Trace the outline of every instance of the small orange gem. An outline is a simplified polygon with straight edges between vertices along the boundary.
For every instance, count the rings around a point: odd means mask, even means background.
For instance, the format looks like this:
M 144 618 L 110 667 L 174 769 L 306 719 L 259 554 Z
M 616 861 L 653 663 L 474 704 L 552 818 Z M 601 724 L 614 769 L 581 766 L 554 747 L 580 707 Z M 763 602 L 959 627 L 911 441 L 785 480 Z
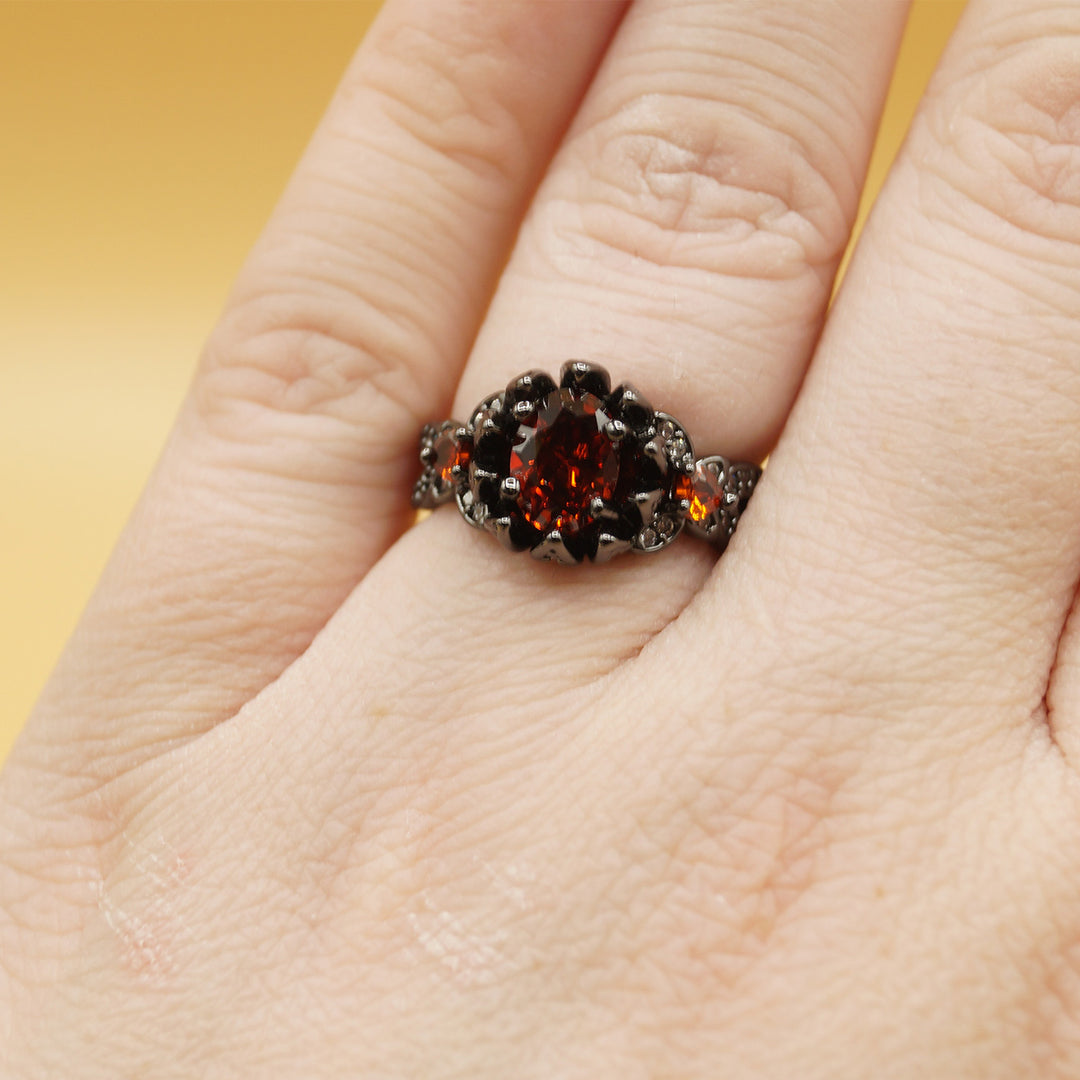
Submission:
M 452 471 L 457 464 L 467 469 L 470 458 L 470 444 L 466 441 L 458 442 L 452 431 L 446 431 L 439 434 L 434 443 L 434 447 L 436 454 L 435 468 L 441 481 L 449 486 L 453 481 Z
M 677 500 L 687 499 L 690 505 L 686 515 L 691 521 L 700 524 L 720 509 L 723 496 L 723 490 L 718 476 L 699 462 L 692 475 L 679 475 L 674 486 L 674 495 Z

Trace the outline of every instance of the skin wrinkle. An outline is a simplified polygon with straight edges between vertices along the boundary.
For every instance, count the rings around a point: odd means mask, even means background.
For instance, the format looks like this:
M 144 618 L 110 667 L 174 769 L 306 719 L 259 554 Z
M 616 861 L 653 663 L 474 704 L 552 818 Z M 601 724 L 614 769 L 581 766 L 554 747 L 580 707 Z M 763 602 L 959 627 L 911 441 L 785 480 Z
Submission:
M 633 102 L 634 76 L 646 75 L 677 96 L 681 92 L 741 111 L 767 129 L 785 131 L 796 140 L 804 151 L 824 140 L 830 152 L 820 156 L 834 167 L 847 164 L 851 182 L 843 186 L 848 196 L 856 202 L 861 185 L 856 176 L 861 171 L 850 159 L 851 143 L 839 136 L 841 131 L 852 128 L 851 119 L 871 120 L 867 113 L 873 105 L 854 76 L 848 51 L 836 48 L 837 37 L 822 38 L 821 27 L 826 24 L 834 32 L 838 27 L 809 19 L 803 28 L 788 10 L 781 27 L 775 28 L 765 42 L 759 35 L 742 32 L 735 26 L 713 34 L 708 57 L 701 47 L 690 51 L 683 44 L 646 46 L 619 85 L 628 84 L 631 92 L 621 95 L 611 92 L 616 107 L 607 106 L 609 114 Z M 832 80 L 826 95 L 821 92 L 821 72 L 827 69 Z M 715 58 L 722 60 L 724 77 L 717 76 Z M 772 110 L 788 110 L 781 119 Z
M 792 241 L 793 249 L 779 265 L 789 268 L 778 272 L 783 277 L 837 257 L 846 231 L 832 221 L 829 230 L 833 242 L 826 244 L 811 215 L 819 197 L 832 189 L 814 173 L 809 185 L 819 193 L 797 199 L 795 193 L 805 180 L 787 179 L 792 193 L 759 191 L 756 175 L 741 183 L 738 171 L 746 157 L 725 148 L 720 133 L 708 127 L 686 132 L 685 123 L 671 127 L 643 101 L 643 114 L 614 122 L 610 134 L 601 125 L 591 130 L 588 149 L 578 151 L 601 164 L 578 195 L 586 236 L 617 252 L 625 251 L 661 266 L 680 265 L 678 256 L 664 255 L 656 240 L 641 244 L 649 235 L 642 226 L 659 231 L 659 241 L 674 246 L 684 236 L 692 240 L 704 227 L 716 238 L 732 223 L 743 222 L 749 230 L 733 250 L 700 249 L 690 264 L 715 273 L 732 273 L 776 276 L 773 257 L 755 253 L 757 246 L 751 238 L 772 236 Z M 782 164 L 780 175 L 790 176 L 798 169 L 789 153 L 778 151 L 773 157 Z M 606 228 L 603 219 L 591 207 L 623 210 Z M 737 137 L 743 146 L 756 139 L 744 130 Z M 777 176 L 776 171 L 758 164 L 760 175 Z M 760 163 L 763 148 L 758 144 L 755 155 Z M 763 205 L 754 205 L 757 194 L 764 197 Z M 749 198 L 748 206 L 739 202 L 743 194 Z
M 317 410 L 323 401 L 332 404 L 367 384 L 395 381 L 404 384 L 391 400 L 396 406 L 395 415 L 404 409 L 404 402 L 416 402 L 421 373 L 414 364 L 395 362 L 406 355 L 431 355 L 436 349 L 431 329 L 425 326 L 418 312 L 349 295 L 305 295 L 290 291 L 267 292 L 235 309 L 231 327 L 226 323 L 210 342 L 203 365 L 204 386 L 198 400 L 214 401 L 219 392 L 215 379 L 236 382 L 230 371 L 251 367 L 288 389 L 306 379 L 323 388 L 323 398 L 302 399 L 286 411 Z M 312 342 L 319 347 L 304 352 L 295 346 Z M 414 413 L 415 405 L 404 411 Z
M 431 289 L 446 294 L 439 299 L 469 299 L 468 288 L 478 297 L 484 293 L 476 284 L 465 280 L 441 281 L 430 273 L 433 260 L 445 257 L 442 241 L 446 235 L 455 231 L 456 220 L 439 221 L 422 237 L 404 234 L 400 224 L 392 221 L 374 222 L 367 227 L 371 234 L 371 241 L 363 253 L 357 253 L 339 237 L 330 235 L 327 227 L 339 222 L 343 228 L 351 223 L 352 214 L 342 216 L 329 209 L 312 204 L 300 207 L 284 217 L 277 250 L 287 252 L 291 246 L 306 251 L 327 252 L 336 266 L 347 266 L 354 271 L 369 269 L 374 255 L 394 256 L 393 265 L 377 276 L 371 272 L 368 276 L 372 292 L 389 292 L 385 287 L 387 283 L 398 285 L 431 279 Z M 343 283 L 335 276 L 312 267 L 314 276 L 281 267 L 276 276 L 280 284 L 276 291 L 304 294 L 307 290 L 319 298 L 325 298 L 324 287 L 330 294 L 337 293 L 341 299 L 356 297 L 364 291 Z M 425 313 L 418 297 L 407 297 L 415 309 L 414 320 L 420 322 Z M 315 224 L 321 226 L 316 236 L 311 236 Z M 405 297 L 398 297 L 398 303 L 404 306 Z M 332 260 L 319 258 L 317 262 L 326 263 Z M 467 242 L 469 238 L 461 235 L 460 241 Z
M 341 117 L 347 132 L 353 125 L 345 120 L 365 116 L 369 96 L 373 97 L 379 110 L 425 154 L 435 151 L 437 156 L 472 166 L 482 162 L 483 171 L 490 170 L 498 178 L 514 175 L 507 171 L 521 160 L 521 154 L 501 155 L 495 150 L 516 139 L 519 148 L 524 136 L 514 110 L 487 95 L 482 97 L 470 88 L 490 85 L 498 68 L 512 65 L 515 58 L 496 53 L 486 33 L 447 47 L 446 27 L 437 35 L 420 26 L 400 24 L 392 35 L 385 35 L 376 54 L 385 70 L 378 65 L 367 65 L 355 82 L 346 81 L 340 105 L 333 110 L 330 118 Z M 434 78 L 415 78 L 418 67 Z M 413 87 L 423 89 L 414 99 L 407 96 Z
M 474 94 L 473 101 L 461 101 L 460 108 L 440 117 L 431 116 L 432 103 L 428 100 L 416 111 L 391 93 L 377 92 L 376 103 L 392 122 L 413 139 L 413 151 L 420 151 L 416 160 L 410 160 L 401 146 L 393 143 L 398 162 L 415 173 L 418 181 L 451 181 L 458 185 L 457 195 L 464 200 L 475 199 L 477 205 L 487 206 L 490 198 L 501 198 L 507 186 L 517 185 L 521 179 L 521 162 L 527 158 L 523 148 L 524 136 L 513 112 L 495 102 L 487 102 L 493 115 L 488 119 L 481 115 L 479 96 Z M 462 183 L 462 169 L 446 169 L 446 165 L 462 166 L 469 182 Z
M 631 86 L 631 92 L 621 97 L 613 89 L 608 92 L 620 107 L 632 98 L 635 78 L 643 75 L 667 80 L 671 87 L 688 86 L 701 95 L 702 76 L 715 91 L 714 100 L 760 109 L 768 105 L 787 108 L 807 120 L 817 133 L 827 136 L 830 125 L 810 111 L 815 104 L 824 104 L 820 91 L 821 71 L 826 68 L 833 80 L 829 87 L 828 106 L 821 110 L 827 117 L 836 113 L 837 94 L 852 115 L 870 119 L 866 115 L 867 101 L 844 62 L 851 54 L 835 47 L 836 38 L 822 39 L 819 25 L 810 21 L 804 29 L 787 12 L 781 29 L 765 40 L 758 34 L 742 32 L 737 26 L 724 27 L 721 32 L 707 20 L 696 28 L 683 18 L 683 30 L 696 31 L 698 39 L 712 38 L 708 48 L 687 49 L 684 44 L 646 44 L 626 67 L 624 82 Z M 776 116 L 758 115 L 769 126 L 787 127 L 776 123 Z M 716 76 L 716 59 L 724 63 L 723 80 Z M 836 141 L 833 148 L 846 150 Z
M 599 283 L 586 277 L 587 266 L 597 266 L 587 251 L 569 253 L 566 244 L 529 244 L 528 262 L 520 261 L 515 268 L 515 291 L 530 292 L 533 279 L 554 304 L 564 300 L 577 323 L 577 309 L 602 312 L 583 324 L 574 346 L 619 370 L 625 366 L 625 356 L 607 356 L 612 333 L 622 330 L 616 315 L 633 309 L 642 323 L 636 336 L 637 354 L 656 357 L 655 369 L 671 388 L 662 402 L 655 389 L 656 381 L 627 372 L 627 376 L 648 390 L 652 399 L 673 411 L 688 424 L 700 452 L 720 451 L 758 459 L 774 436 L 771 427 L 757 436 L 758 442 L 748 442 L 746 435 L 726 437 L 722 442 L 706 442 L 709 434 L 740 427 L 737 390 L 744 386 L 752 388 L 755 400 L 766 403 L 786 397 L 792 372 L 778 369 L 776 357 L 798 359 L 789 339 L 811 302 L 801 294 L 820 291 L 817 281 L 795 282 L 799 292 L 767 326 L 719 330 L 714 327 L 717 304 L 728 302 L 755 314 L 776 302 L 763 300 L 760 289 L 749 289 L 747 280 L 713 279 L 698 290 L 688 270 L 685 283 L 660 293 L 645 274 L 620 275 L 613 267 Z M 713 415 L 695 424 L 686 409 L 695 403 L 713 402 Z M 557 221 L 548 232 L 548 223 L 533 221 L 524 236 L 528 241 L 535 231 L 564 238 Z M 667 327 L 673 305 L 677 305 L 683 336 L 674 342 Z M 701 392 L 691 403 L 683 402 L 692 372 L 703 382 Z M 724 357 L 726 362 L 698 371 L 701 356 Z M 474 390 L 479 396 L 512 371 L 507 369 Z M 748 354 L 732 349 L 744 337 L 753 347 Z M 581 239 L 571 225 L 568 237 L 570 244 Z M 748 294 L 744 297 L 724 296 L 737 288 Z M 532 363 L 547 363 L 547 354 L 533 358 Z M 596 294 L 594 298 L 583 295 L 583 287 Z M 767 288 L 778 289 L 780 282 L 770 281 Z M 469 408 L 475 402 L 462 395 Z M 764 383 L 775 392 L 763 393 Z
M 387 216 L 381 199 L 379 186 L 368 173 L 341 175 L 328 163 L 312 162 L 304 187 L 275 214 L 275 220 L 287 226 L 293 221 L 316 221 L 341 228 L 316 230 L 306 227 L 285 228 L 261 241 L 257 252 L 278 250 L 288 243 L 322 244 L 335 251 L 345 262 L 369 266 L 372 251 L 395 255 L 394 264 L 384 267 L 388 273 L 397 272 L 402 247 L 428 257 L 441 249 L 437 242 L 440 232 L 463 231 L 466 211 L 478 211 L 481 222 L 487 217 L 497 229 L 502 215 L 516 205 L 511 193 L 497 189 L 497 184 L 484 185 L 477 177 L 456 167 L 436 156 L 436 160 L 413 161 L 388 139 L 356 147 L 358 155 L 377 158 L 382 168 L 395 173 L 401 183 L 413 185 L 431 206 L 427 213 L 438 228 L 424 232 L 409 231 L 394 215 Z M 363 252 L 342 243 L 341 234 L 361 221 L 370 237 Z M 295 273 L 299 281 L 307 280 L 295 267 L 280 265 L 279 271 Z M 418 268 L 423 262 L 418 259 L 413 265 Z M 452 283 L 459 287 L 467 283 L 460 281 Z
M 1041 239 L 1069 244 L 1075 243 L 1076 231 L 1062 235 L 1054 222 L 1060 222 L 1062 203 L 1050 197 L 1049 190 L 1056 186 L 1044 176 L 1031 177 L 1034 144 L 1025 148 L 1020 139 L 996 128 L 988 129 L 988 144 L 998 139 L 1008 144 L 996 152 L 986 153 L 984 146 L 970 155 L 979 159 L 977 167 L 974 161 L 972 167 L 985 171 L 987 157 L 999 157 L 999 176 L 1006 182 L 996 185 L 993 193 L 986 191 L 986 184 L 975 178 L 959 177 L 943 168 L 938 175 L 945 183 L 957 187 L 961 200 L 988 213 L 992 223 L 1010 226 L 1019 233 L 1016 242 L 1022 251 L 1029 253 L 1033 242 Z M 1023 157 L 1013 163 L 1003 159 L 1003 152 L 1009 149 L 1020 151 Z M 984 195 L 974 199 L 964 184 L 973 183 Z M 1039 257 L 1055 263 L 1053 255 L 1040 252 Z M 1073 165 L 1062 164 L 1056 167 L 1073 171 Z M 1032 204 L 1047 203 L 1041 210 Z
M 228 469 L 243 479 L 243 484 L 221 490 L 219 496 L 232 502 L 241 511 L 248 507 L 248 500 L 255 500 L 251 491 L 281 479 L 308 479 L 305 490 L 298 490 L 288 506 L 283 508 L 279 520 L 282 527 L 290 523 L 290 513 L 297 505 L 322 512 L 321 523 L 312 515 L 302 523 L 280 532 L 270 526 L 266 531 L 266 549 L 268 554 L 277 555 L 283 550 L 281 537 L 290 533 L 308 538 L 327 522 L 345 524 L 355 521 L 357 507 L 336 478 L 310 479 L 303 470 L 291 471 L 288 461 L 267 459 L 267 455 L 245 454 L 246 446 L 233 441 L 212 452 L 222 458 L 228 458 Z M 393 482 L 386 463 L 376 458 L 370 476 L 361 470 L 362 482 L 391 487 Z M 342 466 L 352 477 L 358 474 L 353 462 L 344 460 Z M 336 448 L 329 453 L 340 461 L 346 458 L 344 451 Z M 300 608 L 307 602 L 304 596 L 290 600 Z M 385 515 L 389 521 L 396 515 L 388 508 Z M 322 449 L 327 452 L 333 444 L 330 439 Z M 378 523 L 381 515 L 375 514 L 372 518 Z M 238 515 L 237 530 L 242 527 Z
M 722 837 L 727 835 L 731 832 L 717 827 L 718 828 L 710 828 L 707 832 L 718 837 Z M 699 1000 L 707 1000 L 707 996 L 702 996 L 700 992 L 701 990 L 701 985 L 699 981 L 698 985 L 699 995 Z M 664 907 L 663 903 L 657 905 L 658 910 L 662 910 Z M 632 864 L 638 865 L 641 860 L 635 860 Z M 707 859 L 706 864 L 711 863 Z M 715 859 L 711 862 L 715 865 Z
M 712 112 L 716 118 L 714 128 L 718 133 L 734 119 L 756 128 L 768 137 L 785 137 L 809 165 L 818 157 L 835 169 L 837 161 L 846 163 L 849 148 L 838 144 L 829 127 L 836 124 L 832 101 L 824 118 L 815 117 L 808 110 L 819 102 L 809 89 L 793 85 L 798 94 L 784 101 L 779 93 L 766 99 L 762 97 L 760 74 L 751 61 L 744 59 L 733 65 L 729 56 L 728 66 L 747 66 L 751 77 L 742 76 L 747 89 L 740 94 L 740 79 L 729 76 L 712 87 L 713 93 L 705 93 L 700 86 L 675 84 L 644 95 L 640 92 L 629 94 L 596 125 L 609 126 L 616 124 L 620 116 L 638 116 L 663 103 L 674 120 L 689 107 Z M 829 176 L 833 189 L 843 187 L 848 202 L 857 201 L 858 191 L 853 163 L 847 184 L 836 182 L 844 179 L 843 175 Z M 828 144 L 826 153 L 811 153 L 822 143 Z M 766 84 L 781 76 L 766 73 Z M 786 109 L 789 114 L 780 119 L 774 114 Z M 671 130 L 660 124 L 660 131 Z M 786 71 L 782 79 L 790 78 Z
M 1053 211 L 1063 205 L 1075 210 L 1080 202 L 1080 193 L 1061 189 L 1056 177 L 1076 174 L 1068 161 L 1080 155 L 1080 124 L 1065 122 L 1080 98 L 1080 68 L 1064 41 L 1054 37 L 1048 41 L 1027 41 L 1002 57 L 996 56 L 948 91 L 951 108 L 944 105 L 933 111 L 927 129 L 949 152 L 936 156 L 942 179 L 955 187 L 967 200 L 1037 242 L 1039 238 L 1076 243 L 1080 238 L 1080 213 L 1071 224 Z M 986 177 L 987 160 L 997 166 L 993 178 Z
M 274 428 L 258 425 L 264 407 L 253 403 L 237 409 L 236 426 L 245 430 L 243 439 L 206 431 L 207 458 L 192 475 L 196 482 L 208 473 L 217 498 L 234 513 L 234 521 L 221 526 L 227 532 L 235 521 L 240 541 L 241 511 L 258 509 L 258 499 L 266 495 L 268 486 L 286 480 L 298 482 L 287 500 L 283 498 L 280 511 L 267 510 L 268 525 L 262 532 L 276 554 L 296 538 L 314 539 L 327 524 L 354 525 L 361 511 L 350 492 L 347 484 L 370 484 L 373 489 L 397 493 L 403 465 L 400 460 L 389 461 L 386 445 L 373 439 L 353 440 L 363 451 L 371 441 L 371 452 L 365 463 L 358 466 L 346 445 L 355 434 L 348 423 L 326 414 L 310 426 L 305 416 L 297 415 L 295 437 L 318 434 L 323 436 L 317 443 L 313 438 L 307 460 L 294 460 L 297 456 L 271 452 L 282 445 L 281 424 Z M 364 516 L 367 522 L 394 521 L 410 512 L 410 508 L 391 504 Z M 273 538 L 275 522 L 285 523 L 296 510 L 319 511 Z M 194 522 L 194 515 L 180 511 L 183 521 Z M 305 427 L 318 428 L 318 432 L 306 431 Z M 227 480 L 221 475 L 228 469 Z
M 296 322 L 291 329 L 275 329 L 246 340 L 242 349 L 233 350 L 230 362 L 203 380 L 204 392 L 196 399 L 211 402 L 210 410 L 200 410 L 202 422 L 212 425 L 214 415 L 225 421 L 213 428 L 219 440 L 237 429 L 233 417 L 221 406 L 224 395 L 233 395 L 246 404 L 262 404 L 272 412 L 283 411 L 307 418 L 313 414 L 328 414 L 347 423 L 359 415 L 381 416 L 386 434 L 411 432 L 419 425 L 415 378 L 392 363 L 397 350 L 345 341 L 326 333 L 315 320 Z M 389 460 L 401 461 L 401 447 L 393 444 L 382 451 Z M 263 375 L 269 376 L 269 383 L 262 382 Z M 378 440 L 370 438 L 373 449 Z
M 967 271 L 973 271 L 996 283 L 1011 285 L 1033 304 L 1055 308 L 1066 317 L 1069 307 L 1067 298 L 1055 305 L 1046 292 L 1049 271 L 1058 267 L 1064 272 L 1061 278 L 1054 277 L 1055 284 L 1062 284 L 1070 294 L 1076 290 L 1063 279 L 1073 268 L 1066 259 L 1067 251 L 1063 245 L 1061 259 L 1048 261 L 1041 267 L 1032 258 L 1021 238 L 1013 245 L 1005 238 L 994 238 L 994 249 L 1016 257 L 1006 266 L 1001 266 L 992 279 L 988 273 L 984 251 L 966 251 L 980 242 L 968 227 L 958 225 L 949 206 L 936 209 L 927 208 L 927 221 L 936 227 L 936 236 L 931 228 L 922 230 L 927 235 L 923 245 L 925 252 L 945 262 L 952 262 Z M 922 264 L 913 245 L 905 252 L 898 252 L 897 257 L 904 259 L 905 269 L 918 273 Z M 948 244 L 945 239 L 951 235 L 962 240 L 960 248 Z M 993 309 L 988 308 L 987 314 L 993 314 Z
M 318 297 L 298 292 L 302 282 L 281 282 L 274 291 L 250 296 L 232 312 L 209 346 L 203 368 L 220 378 L 220 369 L 250 362 L 243 359 L 263 340 L 275 341 L 274 334 L 285 335 L 285 340 L 300 330 L 326 340 L 328 348 L 314 352 L 310 361 L 283 344 L 269 351 L 269 359 L 256 360 L 256 368 L 272 374 L 280 372 L 287 385 L 296 381 L 298 372 L 309 372 L 317 383 L 323 381 L 320 351 L 332 356 L 336 350 L 355 358 L 356 372 L 344 383 L 327 382 L 326 401 L 332 404 L 352 389 L 352 381 L 362 382 L 367 371 L 410 375 L 413 385 L 393 393 L 397 403 L 416 401 L 416 365 L 402 362 L 421 345 L 420 353 L 427 356 L 439 353 L 441 346 L 425 323 L 430 307 L 408 311 L 399 305 L 396 310 L 387 307 L 387 290 L 381 282 L 378 287 L 379 299 L 366 303 L 353 290 L 341 291 L 338 301 L 327 305 L 327 293 L 337 289 L 331 278 L 323 278 Z M 200 400 L 214 400 L 218 385 L 211 381 L 202 388 Z M 291 408 L 298 409 L 308 405 L 306 398 Z M 431 276 L 427 269 L 430 259 L 425 260 L 425 278 Z M 279 350 L 284 358 L 280 361 L 272 359 Z

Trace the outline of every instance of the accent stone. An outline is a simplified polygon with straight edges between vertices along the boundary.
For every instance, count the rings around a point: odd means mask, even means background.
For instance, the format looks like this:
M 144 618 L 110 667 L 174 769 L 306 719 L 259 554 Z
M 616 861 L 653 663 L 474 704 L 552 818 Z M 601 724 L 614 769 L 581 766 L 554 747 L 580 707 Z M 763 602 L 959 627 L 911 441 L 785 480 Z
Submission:
M 460 466 L 463 470 L 467 470 L 470 457 L 471 441 L 458 441 L 453 430 L 443 430 L 436 437 L 433 443 L 435 458 L 432 466 L 438 477 L 438 487 L 447 488 L 455 482 L 454 471 L 455 466 Z
M 690 504 L 685 516 L 690 520 L 699 524 L 704 522 L 712 515 L 720 510 L 724 495 L 724 490 L 720 476 L 703 462 L 698 462 L 690 475 L 680 474 L 677 478 L 673 487 L 674 497 L 679 500 L 687 500 Z

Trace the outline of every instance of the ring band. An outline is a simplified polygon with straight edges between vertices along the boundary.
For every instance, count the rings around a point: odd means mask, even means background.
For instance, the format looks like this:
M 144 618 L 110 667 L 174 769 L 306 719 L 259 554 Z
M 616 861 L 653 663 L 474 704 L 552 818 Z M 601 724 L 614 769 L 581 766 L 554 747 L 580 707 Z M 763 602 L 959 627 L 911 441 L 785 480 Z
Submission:
M 690 438 L 677 419 L 652 408 L 637 389 L 624 382 L 612 392 L 608 372 L 596 364 L 575 360 L 563 364 L 558 384 L 544 372 L 530 371 L 511 381 L 505 390 L 483 399 L 466 424 L 451 420 L 424 426 L 420 441 L 421 476 L 412 492 L 413 507 L 430 509 L 454 499 L 467 523 L 491 532 L 510 550 L 529 550 L 534 557 L 570 564 L 606 560 L 625 551 L 653 553 L 672 543 L 684 526 L 722 551 L 727 545 L 762 473 L 757 465 L 714 456 L 695 459 Z

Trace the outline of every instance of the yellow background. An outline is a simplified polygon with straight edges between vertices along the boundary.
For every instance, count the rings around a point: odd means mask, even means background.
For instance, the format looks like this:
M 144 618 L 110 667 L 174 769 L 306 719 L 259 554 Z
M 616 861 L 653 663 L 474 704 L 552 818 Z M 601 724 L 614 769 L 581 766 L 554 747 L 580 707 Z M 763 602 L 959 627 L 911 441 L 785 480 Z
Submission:
M 377 2 L 299 2 L 0 2 L 0 687 L 0 759 L 10 745 L 69 633 L 163 443 L 195 359 L 242 257 L 258 232 Z M 876 192 L 942 46 L 962 7 L 960 0 L 916 0 L 873 162 L 868 195 Z

